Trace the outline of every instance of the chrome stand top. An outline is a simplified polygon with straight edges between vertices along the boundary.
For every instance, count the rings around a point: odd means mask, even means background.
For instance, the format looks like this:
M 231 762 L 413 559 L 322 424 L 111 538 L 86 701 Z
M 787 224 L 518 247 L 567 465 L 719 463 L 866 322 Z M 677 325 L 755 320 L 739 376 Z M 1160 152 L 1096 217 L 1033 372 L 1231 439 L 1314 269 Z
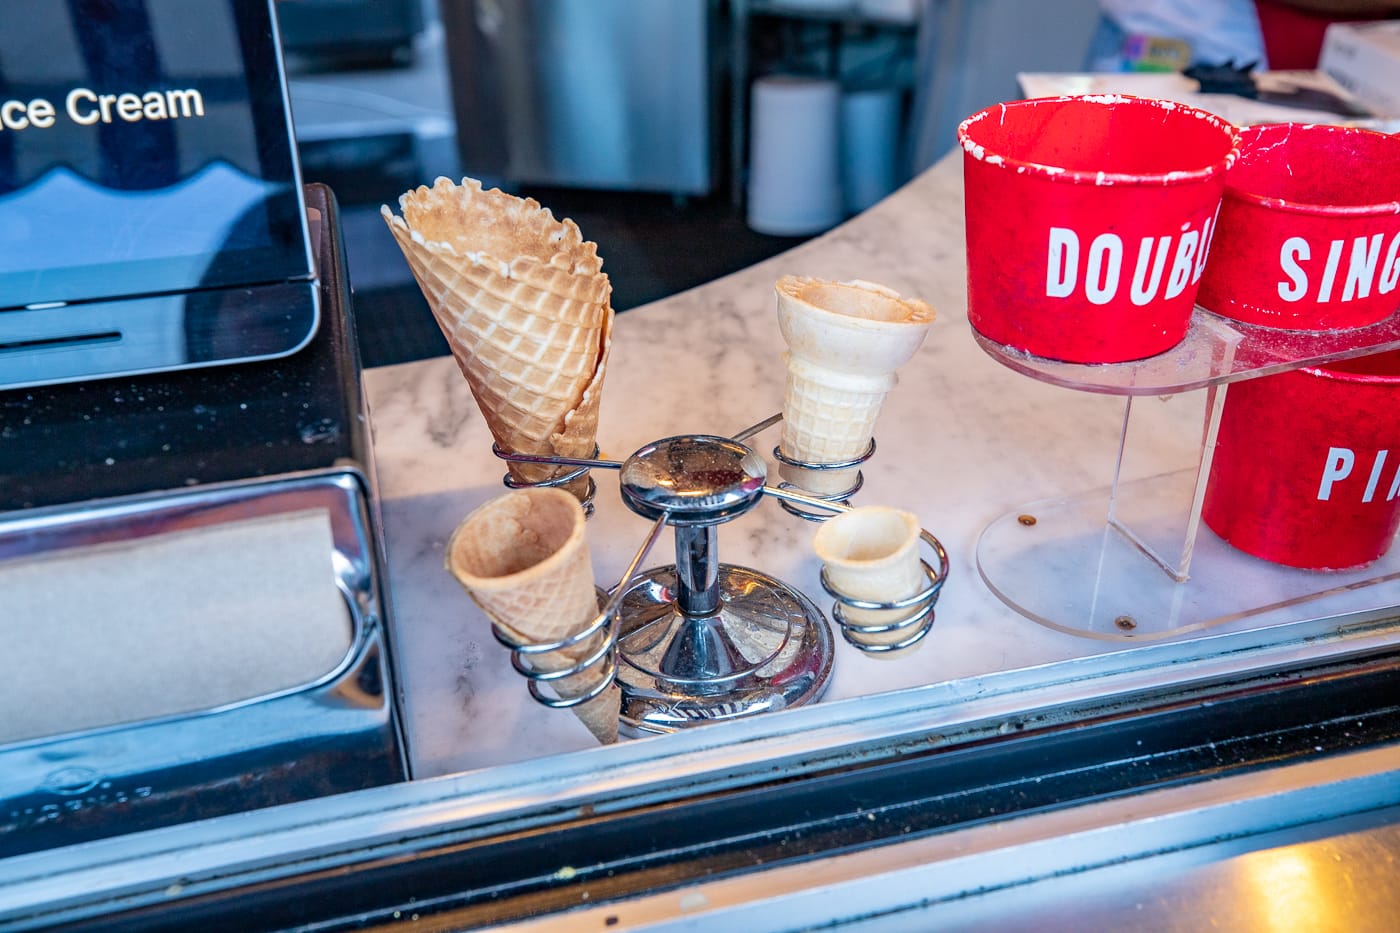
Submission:
M 648 571 L 622 589 L 618 681 L 623 691 L 622 726 L 633 732 L 667 731 L 719 719 L 735 718 L 811 702 L 826 688 L 833 656 L 831 635 L 823 615 L 805 597 L 776 580 L 751 569 L 719 564 L 717 526 L 749 512 L 766 492 L 767 466 L 752 450 L 733 439 L 707 435 L 670 437 L 645 446 L 624 463 L 619 481 L 624 503 L 643 516 L 663 516 L 675 529 L 677 564 Z
M 650 518 L 666 513 L 670 524 L 678 526 L 703 526 L 724 522 L 743 514 L 755 506 L 763 493 L 767 475 L 767 465 L 749 448 L 731 439 L 708 435 L 686 435 L 666 438 L 644 446 L 623 463 L 619 480 L 624 502 L 637 513 Z

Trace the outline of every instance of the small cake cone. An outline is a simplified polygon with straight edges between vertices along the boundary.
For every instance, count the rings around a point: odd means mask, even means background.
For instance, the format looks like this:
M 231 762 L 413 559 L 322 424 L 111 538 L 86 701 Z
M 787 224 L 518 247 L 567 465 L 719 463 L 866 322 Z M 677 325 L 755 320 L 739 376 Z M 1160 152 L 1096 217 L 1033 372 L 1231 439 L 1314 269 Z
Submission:
M 461 186 L 440 177 L 432 188 L 420 187 L 400 197 L 401 217 L 384 207 L 381 212 L 424 293 L 499 447 L 509 452 L 546 456 L 591 457 L 596 443 L 597 412 L 614 316 L 610 303 L 611 287 L 593 243 L 585 241 L 571 220 L 558 221 L 534 200 L 516 198 L 497 190 L 483 191 L 479 182 L 466 178 Z M 561 469 L 543 465 L 509 463 L 510 472 L 521 482 L 534 483 L 558 475 Z M 567 488 L 581 498 L 588 481 L 582 477 Z
M 888 288 L 864 281 L 836 282 L 786 275 L 776 285 L 779 323 L 788 347 L 781 447 L 785 457 L 811 463 L 834 463 L 858 458 L 867 451 L 883 399 L 897 382 L 896 369 L 910 359 L 922 343 L 935 314 L 926 302 L 903 298 Z M 780 465 L 780 475 L 800 488 L 819 495 L 836 494 L 853 486 L 858 467 L 820 471 Z
M 513 640 L 521 644 L 548 645 L 576 635 L 593 622 L 599 611 L 591 560 L 584 535 L 585 517 L 577 498 L 557 488 L 518 489 L 494 498 L 472 512 L 458 527 L 447 544 L 446 567 L 483 610 Z M 613 682 L 599 696 L 570 708 L 601 743 L 609 744 L 617 741 L 620 692 Z M 606 626 L 595 635 L 567 648 L 530 656 L 531 663 L 543 670 L 563 670 L 594 654 L 610 635 Z M 552 683 L 561 696 L 580 695 L 596 685 L 604 667 L 601 663 Z
M 793 459 L 813 463 L 834 463 L 858 458 L 868 449 L 883 400 L 895 383 L 895 376 L 873 379 L 858 375 L 850 377 L 837 371 L 818 367 L 785 353 L 787 372 L 783 410 L 784 415 L 781 447 L 785 455 Z M 803 489 L 820 495 L 833 494 L 850 488 L 860 467 L 819 471 L 780 464 L 780 475 Z
M 872 602 L 893 602 L 914 596 L 928 586 L 929 581 L 919 555 L 920 527 L 916 516 L 906 511 L 872 505 L 840 513 L 821 525 L 813 539 L 814 552 L 823 563 L 829 585 L 849 597 Z M 846 606 L 841 609 L 850 624 L 866 626 L 880 626 L 896 623 L 916 609 L 872 610 Z M 890 645 L 909 639 L 915 630 L 913 626 L 898 631 L 864 633 L 846 629 L 846 635 L 854 642 L 871 646 Z M 891 659 L 905 655 L 917 646 L 913 645 L 901 650 L 873 652 L 872 657 Z

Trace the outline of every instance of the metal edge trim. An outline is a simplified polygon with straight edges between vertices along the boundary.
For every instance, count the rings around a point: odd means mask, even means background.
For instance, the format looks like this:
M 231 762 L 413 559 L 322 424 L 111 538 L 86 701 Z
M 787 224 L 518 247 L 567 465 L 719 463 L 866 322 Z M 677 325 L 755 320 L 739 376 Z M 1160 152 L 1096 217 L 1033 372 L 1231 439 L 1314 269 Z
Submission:
M 869 760 L 905 738 L 922 742 L 935 730 L 954 746 L 958 731 L 1024 720 L 1035 713 L 1102 699 L 1128 690 L 1165 689 L 1232 675 L 1262 676 L 1271 666 L 1342 659 L 1394 649 L 1400 625 L 1391 608 L 1332 619 L 1285 625 L 1271 633 L 1243 632 L 1183 643 L 1149 645 L 1081 663 L 1046 665 L 1060 675 L 1048 684 L 1031 672 L 1018 671 L 788 711 L 780 717 L 736 722 L 623 745 L 558 755 L 547 770 L 532 761 L 368 790 L 17 857 L 6 862 L 11 882 L 0 890 L 0 919 L 97 913 L 168 900 L 168 886 L 177 884 L 182 896 L 314 869 L 327 869 L 407 850 L 424 842 L 481 838 L 509 829 L 546 825 L 586 806 L 595 816 L 646 803 L 755 784 L 780 766 L 786 776 Z M 1085 669 L 1094 660 L 1101 671 Z
M 1400 746 L 1389 746 L 1144 793 L 1128 798 L 1086 804 L 1059 811 L 1026 815 L 1011 822 L 977 826 L 791 865 L 783 865 L 637 897 L 489 927 L 493 930 L 594 930 L 609 926 L 631 930 L 713 927 L 754 931 L 825 928 L 996 892 L 1026 884 L 1235 839 L 1242 839 L 1399 804 Z M 925 924 L 937 924 L 936 915 L 924 917 Z

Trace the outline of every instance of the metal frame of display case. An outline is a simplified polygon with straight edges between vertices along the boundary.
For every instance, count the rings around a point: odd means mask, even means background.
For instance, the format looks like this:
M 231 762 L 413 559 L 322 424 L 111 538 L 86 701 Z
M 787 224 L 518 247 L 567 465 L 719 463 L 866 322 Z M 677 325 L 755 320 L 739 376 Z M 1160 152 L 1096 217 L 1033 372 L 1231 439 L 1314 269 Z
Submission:
M 976 900 L 992 911 L 1038 886 L 1069 884 L 1115 868 L 1148 870 L 1166 857 L 1211 859 L 1222 846 L 1239 852 L 1312 837 L 1337 821 L 1384 833 L 1400 824 L 1400 607 L 1394 606 L 1157 643 L 798 709 L 627 743 L 251 811 L 28 854 L 0 861 L 0 930 L 161 930 L 392 929 L 414 921 L 419 929 L 683 927 L 709 921 L 744 930 L 790 929 L 957 909 Z M 1372 890 L 1391 893 L 1392 879 L 1371 873 Z
M 1393 610 L 1135 648 L 1106 655 L 723 724 L 673 736 L 263 810 L 11 859 L 0 895 L 0 926 L 7 929 L 144 930 L 374 929 L 417 918 L 437 929 L 464 929 L 579 911 L 597 921 L 645 908 L 659 925 L 722 907 L 747 917 L 745 929 L 793 929 L 805 913 L 753 914 L 828 877 L 863 886 L 870 900 L 808 907 L 836 920 L 919 907 L 1174 851 L 1295 831 L 1346 816 L 1400 805 L 1400 653 L 1394 648 L 1400 625 Z M 935 887 L 883 884 L 910 870 L 933 871 L 948 867 Z M 728 887 L 723 901 L 685 900 L 700 885 Z M 741 887 L 757 871 L 765 880 L 761 890 Z

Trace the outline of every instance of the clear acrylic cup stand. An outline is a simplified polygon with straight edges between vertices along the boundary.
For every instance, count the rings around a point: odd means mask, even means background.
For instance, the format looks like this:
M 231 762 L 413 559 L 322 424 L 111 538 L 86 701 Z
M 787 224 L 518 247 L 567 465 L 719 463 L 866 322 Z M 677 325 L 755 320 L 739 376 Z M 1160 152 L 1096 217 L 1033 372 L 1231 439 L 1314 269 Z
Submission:
M 497 458 L 571 469 L 537 485 L 559 485 L 576 480 L 593 468 L 618 469 L 623 504 L 654 524 L 617 585 L 600 596 L 601 611 L 584 631 L 567 640 L 546 645 L 519 644 L 497 630 L 497 638 L 513 651 L 512 664 L 528 681 L 532 697 L 548 707 L 567 707 L 591 699 L 615 680 L 622 692 L 621 729 L 628 734 L 667 732 L 708 722 L 736 719 L 814 702 L 826 690 L 834 655 L 831 629 L 821 610 L 799 591 L 760 571 L 719 562 L 717 526 L 743 516 L 767 496 L 777 499 L 792 514 L 814 522 L 851 507 L 845 500 L 860 484 L 835 497 L 814 497 L 788 485 L 768 486 L 766 463 L 742 442 L 782 420 L 779 414 L 731 436 L 679 435 L 648 443 L 623 461 L 526 456 L 492 448 Z M 929 585 L 913 598 L 887 603 L 854 601 L 822 582 L 839 604 L 907 613 L 878 631 L 898 630 L 898 644 L 870 647 L 854 637 L 877 632 L 847 623 L 838 606 L 832 610 L 848 642 L 860 650 L 878 652 L 911 646 L 926 636 L 934 621 L 934 606 L 949 572 L 948 555 L 937 538 L 925 530 L 920 537 L 935 555 L 937 567 L 924 563 Z M 638 569 L 666 526 L 674 529 L 676 564 L 642 570 Z M 538 660 L 587 640 L 592 651 L 574 664 L 549 667 Z M 828 465 L 794 461 L 774 450 L 778 460 L 811 470 L 846 468 L 869 459 L 873 446 L 858 460 Z M 568 677 L 573 691 L 565 696 L 552 685 Z M 591 509 L 595 486 L 590 477 L 585 507 Z M 506 486 L 528 485 L 506 476 Z
M 1005 603 L 1036 623 L 1070 634 L 1111 641 L 1162 639 L 1268 612 L 1283 611 L 1290 621 L 1314 618 L 1308 604 L 1319 598 L 1400 579 L 1400 547 L 1367 568 L 1346 572 L 1303 571 L 1267 562 L 1235 550 L 1201 525 L 1201 511 L 1222 408 L 1231 382 L 1400 347 L 1400 312 L 1375 325 L 1347 331 L 1308 333 L 1257 327 L 1225 319 L 1197 307 L 1185 341 L 1172 350 L 1146 360 L 1106 365 L 1069 364 L 1036 358 L 973 334 L 982 349 L 1001 363 L 1032 378 L 1073 389 L 1126 397 L 1125 414 L 1114 483 L 1110 489 L 1025 504 L 993 521 L 978 539 L 977 564 L 984 582 Z M 1144 462 L 1141 417 L 1134 419 L 1134 397 L 1187 394 L 1201 405 L 1201 448 L 1195 469 L 1130 480 Z

